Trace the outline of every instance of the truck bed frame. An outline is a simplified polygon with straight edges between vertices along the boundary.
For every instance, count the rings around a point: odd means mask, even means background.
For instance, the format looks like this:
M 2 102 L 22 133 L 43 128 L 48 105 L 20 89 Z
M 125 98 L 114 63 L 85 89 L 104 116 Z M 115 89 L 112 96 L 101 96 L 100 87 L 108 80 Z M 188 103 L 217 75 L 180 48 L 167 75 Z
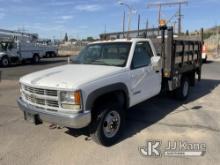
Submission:
M 201 29 L 201 35 L 196 37 L 191 37 L 186 35 L 175 37 L 174 36 L 173 27 L 168 27 L 170 28 L 161 29 L 161 37 L 159 38 L 152 38 L 152 42 L 154 43 L 157 53 L 158 54 L 162 57 L 162 67 L 163 85 L 167 91 L 167 86 L 169 91 L 172 91 L 179 87 L 181 82 L 181 77 L 187 74 L 187 76 L 191 78 L 190 79 L 191 85 L 194 85 L 195 81 L 195 77 L 197 73 L 199 82 L 201 80 L 202 58 L 203 35 L 203 29 Z

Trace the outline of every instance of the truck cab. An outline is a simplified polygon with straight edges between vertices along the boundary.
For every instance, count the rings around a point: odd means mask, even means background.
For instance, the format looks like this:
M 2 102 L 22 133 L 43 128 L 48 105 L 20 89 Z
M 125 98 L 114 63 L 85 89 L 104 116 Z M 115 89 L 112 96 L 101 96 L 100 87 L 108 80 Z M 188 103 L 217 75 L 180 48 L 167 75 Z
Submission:
M 18 51 L 18 47 L 17 43 L 10 41 L 0 41 L 0 57 L 1 65 L 4 66 L 8 66 L 9 64 L 9 62 L 14 62 L 20 59 L 19 58 L 19 57 L 17 53 Z

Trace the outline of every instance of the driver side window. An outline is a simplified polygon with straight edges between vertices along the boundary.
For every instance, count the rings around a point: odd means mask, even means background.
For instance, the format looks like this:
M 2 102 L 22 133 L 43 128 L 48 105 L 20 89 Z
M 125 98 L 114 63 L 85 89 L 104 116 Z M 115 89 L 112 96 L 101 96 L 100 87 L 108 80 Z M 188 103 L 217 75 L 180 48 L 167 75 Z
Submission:
M 134 69 L 140 68 L 143 67 L 150 65 L 151 61 L 151 57 L 153 56 L 153 52 L 152 51 L 149 43 L 147 42 L 138 42 L 136 45 L 133 58 L 132 60 L 132 64 L 131 68 Z

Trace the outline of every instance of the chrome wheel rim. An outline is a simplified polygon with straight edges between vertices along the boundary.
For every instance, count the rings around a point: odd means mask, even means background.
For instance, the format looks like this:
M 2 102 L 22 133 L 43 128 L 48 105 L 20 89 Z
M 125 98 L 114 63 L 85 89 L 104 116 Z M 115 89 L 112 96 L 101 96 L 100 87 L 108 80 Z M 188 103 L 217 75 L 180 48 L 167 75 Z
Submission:
M 189 85 L 187 81 L 184 82 L 183 91 L 183 96 L 186 97 L 188 93 L 189 87 Z
M 110 111 L 105 117 L 103 123 L 103 127 L 102 125 L 104 134 L 107 138 L 111 138 L 114 137 L 117 133 L 120 127 L 121 119 L 119 113 L 116 111 Z

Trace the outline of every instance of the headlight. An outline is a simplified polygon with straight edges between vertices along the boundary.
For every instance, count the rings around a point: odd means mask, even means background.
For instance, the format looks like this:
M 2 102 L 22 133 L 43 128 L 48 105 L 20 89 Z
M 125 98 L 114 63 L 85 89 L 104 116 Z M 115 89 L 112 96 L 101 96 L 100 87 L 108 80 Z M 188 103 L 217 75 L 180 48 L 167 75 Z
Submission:
M 80 111 L 82 107 L 82 100 L 81 91 L 69 92 L 71 91 L 61 91 L 60 96 L 61 105 L 63 109 L 71 110 Z

